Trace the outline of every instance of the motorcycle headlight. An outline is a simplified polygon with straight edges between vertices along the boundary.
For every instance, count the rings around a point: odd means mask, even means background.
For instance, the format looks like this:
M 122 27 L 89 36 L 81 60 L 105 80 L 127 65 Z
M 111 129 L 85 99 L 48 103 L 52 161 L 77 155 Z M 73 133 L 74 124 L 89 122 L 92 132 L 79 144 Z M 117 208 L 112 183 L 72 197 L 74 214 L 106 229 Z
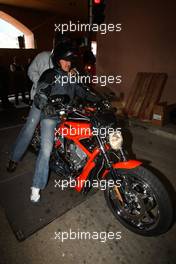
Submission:
M 109 140 L 110 146 L 113 148 L 111 149 L 118 150 L 122 147 L 123 142 L 123 138 L 121 133 L 120 131 L 116 131 L 114 132 L 109 134 Z

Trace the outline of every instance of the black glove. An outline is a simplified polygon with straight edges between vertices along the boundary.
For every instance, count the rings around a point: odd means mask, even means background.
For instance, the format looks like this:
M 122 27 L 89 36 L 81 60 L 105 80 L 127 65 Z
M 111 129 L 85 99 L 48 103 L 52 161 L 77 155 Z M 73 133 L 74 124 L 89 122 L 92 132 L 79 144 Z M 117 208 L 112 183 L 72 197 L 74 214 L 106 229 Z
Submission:
M 34 99 L 34 104 L 37 108 L 41 110 L 47 105 L 48 101 L 48 99 L 46 95 L 42 94 L 35 94 Z
M 48 103 L 50 104 L 46 104 L 48 105 L 44 106 L 43 111 L 46 116 L 55 116 L 57 114 L 55 108 L 52 104 Z

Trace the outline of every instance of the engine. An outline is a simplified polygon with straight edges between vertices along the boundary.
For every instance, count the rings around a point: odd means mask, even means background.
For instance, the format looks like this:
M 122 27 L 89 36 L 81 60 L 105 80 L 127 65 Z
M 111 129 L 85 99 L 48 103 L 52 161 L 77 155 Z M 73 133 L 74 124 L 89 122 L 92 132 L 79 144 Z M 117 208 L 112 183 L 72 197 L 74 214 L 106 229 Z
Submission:
M 67 158 L 70 162 L 72 165 L 74 170 L 77 171 L 81 169 L 85 166 L 87 159 L 87 155 L 79 148 L 80 147 L 71 142 L 67 147 Z

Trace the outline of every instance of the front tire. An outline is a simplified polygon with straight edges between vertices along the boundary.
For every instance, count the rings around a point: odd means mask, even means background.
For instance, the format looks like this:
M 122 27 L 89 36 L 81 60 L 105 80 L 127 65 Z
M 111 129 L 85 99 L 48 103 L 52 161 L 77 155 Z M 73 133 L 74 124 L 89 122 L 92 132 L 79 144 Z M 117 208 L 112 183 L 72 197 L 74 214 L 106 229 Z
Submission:
M 121 169 L 115 171 L 118 179 L 121 178 L 121 191 L 123 191 L 123 203 L 119 200 L 115 190 L 117 190 L 115 187 L 107 188 L 104 193 L 108 206 L 116 218 L 118 220 L 127 228 L 132 231 L 138 234 L 145 236 L 155 236 L 159 235 L 168 231 L 171 226 L 173 219 L 173 208 L 172 203 L 168 194 L 165 188 L 156 176 L 144 167 L 140 166 L 140 167 L 133 169 L 129 170 L 125 170 Z

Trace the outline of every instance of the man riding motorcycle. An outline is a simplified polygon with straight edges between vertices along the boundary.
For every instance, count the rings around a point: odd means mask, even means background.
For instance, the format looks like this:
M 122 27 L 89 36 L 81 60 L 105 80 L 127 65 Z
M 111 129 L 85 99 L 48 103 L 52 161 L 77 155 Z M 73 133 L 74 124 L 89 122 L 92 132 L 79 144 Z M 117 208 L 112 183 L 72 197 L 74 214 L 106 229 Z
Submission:
M 40 120 L 41 110 L 35 107 L 34 103 L 33 103 L 29 112 L 26 123 L 24 125 L 20 131 L 20 132 L 11 150 L 9 164 L 8 162 L 7 171 L 10 172 L 14 172 L 16 169 L 19 162 L 27 149 L 29 145 L 33 135 L 36 127 Z M 28 69 L 28 75 L 33 84 L 31 91 L 31 98 L 33 101 L 37 88 L 37 84 L 39 79 L 43 72 L 54 67 L 55 61 L 54 63 L 53 52 L 45 51 L 43 51 L 36 56 L 30 65 Z M 53 47 L 54 49 L 62 43 L 71 43 L 71 40 L 68 35 L 62 34 L 56 34 L 53 40 Z
M 32 187 L 31 200 L 33 202 L 38 202 L 40 199 L 40 190 L 45 188 L 48 179 L 49 165 L 50 156 L 52 151 L 54 139 L 54 131 L 56 126 L 60 121 L 58 116 L 54 107 L 49 99 L 53 96 L 62 95 L 66 95 L 70 98 L 70 102 L 73 102 L 76 96 L 89 101 L 93 102 L 97 102 L 101 100 L 98 96 L 92 93 L 84 88 L 80 85 L 76 83 L 71 83 L 69 78 L 67 78 L 69 75 L 69 71 L 71 67 L 71 63 L 74 57 L 74 53 L 70 46 L 71 45 L 60 45 L 54 52 L 54 58 L 56 62 L 55 67 L 44 72 L 41 77 L 38 83 L 38 91 L 34 98 L 34 103 L 36 107 L 42 111 L 41 116 L 40 129 L 41 127 L 41 144 L 39 154 L 36 163 L 35 171 L 33 179 Z M 61 80 L 65 79 L 66 77 L 69 82 L 62 82 Z

